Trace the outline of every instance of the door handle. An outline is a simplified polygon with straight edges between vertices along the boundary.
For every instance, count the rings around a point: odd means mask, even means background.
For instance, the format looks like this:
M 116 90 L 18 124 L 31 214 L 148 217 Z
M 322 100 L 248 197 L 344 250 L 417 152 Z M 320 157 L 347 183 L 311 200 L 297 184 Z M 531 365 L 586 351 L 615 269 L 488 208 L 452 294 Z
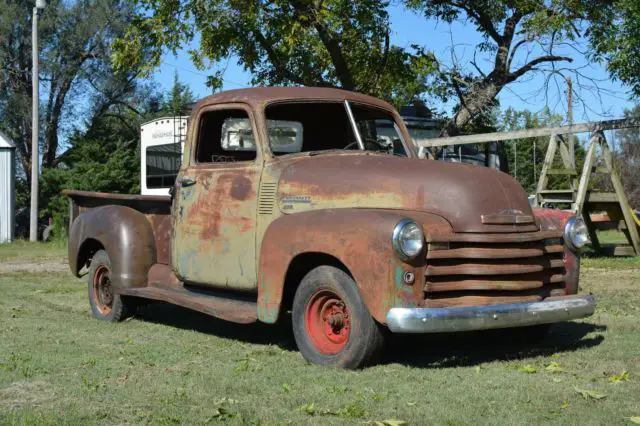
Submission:
M 185 176 L 186 177 L 182 177 L 180 181 L 182 187 L 186 187 L 194 185 L 196 181 L 195 180 L 195 179 L 191 177 Z

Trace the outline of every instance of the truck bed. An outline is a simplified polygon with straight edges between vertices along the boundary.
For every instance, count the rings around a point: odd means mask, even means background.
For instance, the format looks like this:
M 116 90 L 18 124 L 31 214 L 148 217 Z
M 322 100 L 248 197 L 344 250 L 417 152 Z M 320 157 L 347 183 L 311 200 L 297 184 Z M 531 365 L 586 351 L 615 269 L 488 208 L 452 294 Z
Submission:
M 170 241 L 172 226 L 170 213 L 171 207 L 171 196 L 163 196 L 136 195 L 67 190 L 62 193 L 70 198 L 70 215 L 69 230 L 76 217 L 89 209 L 109 205 L 119 205 L 128 207 L 143 213 L 152 225 L 157 251 L 157 261 L 161 264 L 170 264 Z

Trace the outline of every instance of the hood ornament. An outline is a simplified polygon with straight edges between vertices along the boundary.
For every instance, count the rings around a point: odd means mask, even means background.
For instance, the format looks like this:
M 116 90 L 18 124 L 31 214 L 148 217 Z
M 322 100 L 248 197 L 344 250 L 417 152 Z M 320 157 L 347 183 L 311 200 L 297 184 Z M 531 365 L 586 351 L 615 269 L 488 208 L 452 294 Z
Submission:
M 514 209 L 507 209 L 501 211 L 498 213 L 485 214 L 481 215 L 481 220 L 483 224 L 524 224 L 533 223 L 534 219 L 532 215 L 524 214 L 524 212 L 520 210 Z

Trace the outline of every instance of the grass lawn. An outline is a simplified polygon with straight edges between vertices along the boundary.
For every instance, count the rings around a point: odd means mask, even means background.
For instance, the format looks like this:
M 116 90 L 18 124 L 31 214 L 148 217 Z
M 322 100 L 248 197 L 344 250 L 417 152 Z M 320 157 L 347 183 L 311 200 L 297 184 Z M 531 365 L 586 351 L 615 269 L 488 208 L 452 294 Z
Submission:
M 632 418 L 640 416 L 640 263 L 634 260 L 621 265 L 600 259 L 590 259 L 582 271 L 582 291 L 596 293 L 600 305 L 596 314 L 587 320 L 555 325 L 547 339 L 539 345 L 518 343 L 499 332 L 395 338 L 389 342 L 387 357 L 382 364 L 357 372 L 322 368 L 305 363 L 297 351 L 288 326 L 244 326 L 226 323 L 194 312 L 158 303 L 144 307 L 135 318 L 115 325 L 91 319 L 84 280 L 65 272 L 0 272 L 0 424 L 199 424 L 225 422 L 232 424 L 372 424 L 395 418 L 412 425 L 435 424 L 462 425 L 493 424 L 632 424 Z M 58 260 L 66 254 L 63 245 L 20 244 L 0 246 L 0 265 L 4 260 L 49 258 Z
M 0 261 L 7 261 L 11 262 L 29 260 L 34 260 L 61 259 L 67 257 L 67 248 L 66 241 L 56 241 L 48 243 L 41 243 L 43 242 L 34 243 L 24 240 L 16 240 L 10 243 L 4 243 L 0 244 Z

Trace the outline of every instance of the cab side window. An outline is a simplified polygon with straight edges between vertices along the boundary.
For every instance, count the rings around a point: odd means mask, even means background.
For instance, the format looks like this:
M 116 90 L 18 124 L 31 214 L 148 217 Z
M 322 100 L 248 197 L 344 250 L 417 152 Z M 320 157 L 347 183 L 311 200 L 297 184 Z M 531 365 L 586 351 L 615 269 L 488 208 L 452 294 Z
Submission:
M 255 160 L 257 155 L 256 141 L 253 133 L 253 129 L 247 112 L 241 109 L 230 109 L 228 110 L 217 110 L 205 112 L 200 119 L 196 153 L 196 163 L 205 163 L 242 162 Z

